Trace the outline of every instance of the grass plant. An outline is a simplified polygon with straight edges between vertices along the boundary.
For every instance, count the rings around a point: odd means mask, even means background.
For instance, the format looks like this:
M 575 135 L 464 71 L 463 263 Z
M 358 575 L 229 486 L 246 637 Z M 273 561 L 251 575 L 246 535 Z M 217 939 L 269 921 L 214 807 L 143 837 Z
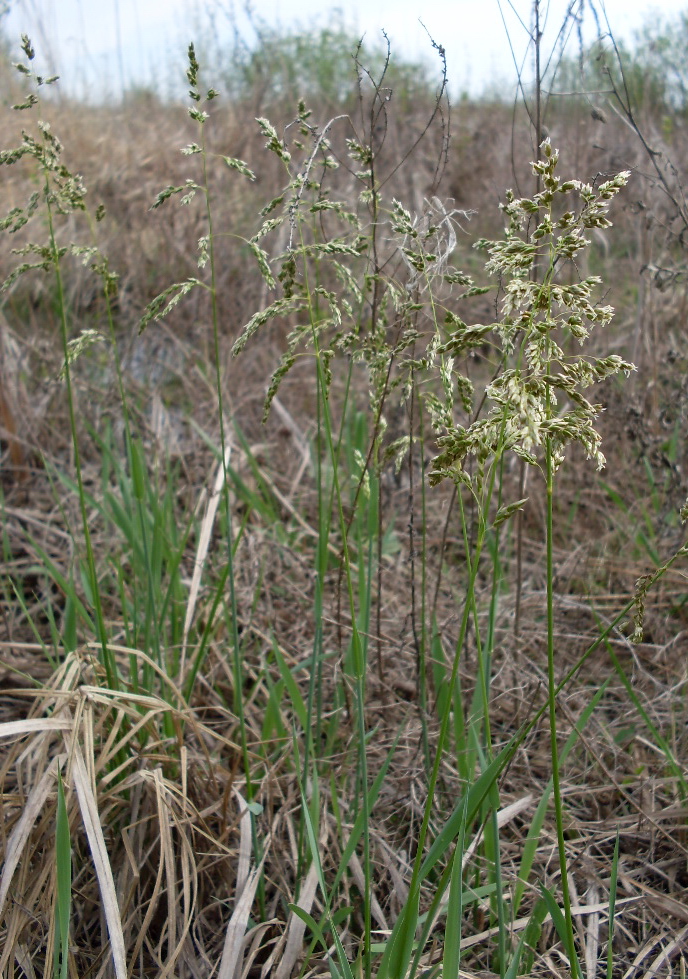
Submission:
M 637 548 L 653 560 L 630 592 L 619 587 L 608 604 L 574 580 L 581 493 L 602 466 L 602 403 L 625 397 L 619 378 L 635 370 L 620 350 L 602 277 L 583 274 L 592 237 L 606 235 L 630 174 L 621 167 L 599 179 L 560 178 L 559 153 L 547 138 L 519 179 L 537 184 L 532 197 L 506 192 L 503 235 L 477 239 L 486 272 L 458 268 L 470 212 L 441 197 L 440 179 L 449 162 L 450 116 L 442 47 L 437 90 L 400 150 L 391 110 L 391 52 L 370 65 L 354 53 L 355 100 L 320 120 L 303 99 L 286 123 L 257 118 L 258 163 L 227 154 L 218 130 L 220 94 L 206 82 L 193 45 L 188 49 L 189 136 L 181 151 L 186 170 L 150 195 L 151 221 L 190 221 L 196 247 L 170 285 L 153 289 L 137 319 L 140 342 L 188 320 L 190 355 L 164 397 L 155 383 L 148 407 L 117 327 L 127 291 L 104 256 L 109 214 L 88 208 L 84 184 L 42 113 L 44 86 L 29 38 L 22 38 L 22 142 L 0 153 L 0 164 L 29 170 L 34 192 L 2 220 L 20 258 L 0 288 L 11 311 L 26 283 L 49 280 L 64 431 L 62 449 L 36 457 L 32 479 L 45 496 L 42 520 L 12 501 L 20 482 L 5 486 L 5 648 L 50 661 L 34 684 L 11 687 L 16 714 L 0 722 L 3 868 L 0 878 L 1 975 L 221 976 L 443 977 L 617 974 L 657 941 L 672 962 L 684 949 L 655 935 L 644 916 L 649 892 L 680 918 L 681 900 L 655 882 L 684 879 L 685 764 L 677 657 L 685 546 Z M 226 291 L 233 248 L 235 269 L 257 268 L 249 293 L 261 298 L 241 329 L 230 328 Z M 80 322 L 70 283 L 91 273 L 90 321 Z M 255 194 L 264 194 L 257 230 L 226 204 Z M 632 508 L 612 477 L 594 489 L 625 520 Z M 636 887 L 634 858 L 641 824 L 654 883 Z M 423 155 L 424 193 L 404 202 L 402 177 Z M 516 584 L 518 513 L 525 528 L 530 577 Z M 648 538 L 662 512 L 662 483 L 654 481 L 645 520 Z M 649 772 L 661 805 L 648 806 L 643 789 Z M 663 587 L 670 590 L 670 614 L 651 605 Z M 675 630 L 663 646 L 647 630 Z M 174 420 L 180 390 L 188 418 Z M 32 672 L 15 662 L 12 680 Z M 174 427 L 187 447 L 175 453 Z

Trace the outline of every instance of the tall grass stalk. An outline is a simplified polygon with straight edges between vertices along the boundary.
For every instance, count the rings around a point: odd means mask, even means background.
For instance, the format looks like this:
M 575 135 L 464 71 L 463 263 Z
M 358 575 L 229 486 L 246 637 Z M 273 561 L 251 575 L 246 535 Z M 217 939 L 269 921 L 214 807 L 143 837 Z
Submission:
M 542 144 L 543 158 L 532 165 L 544 188 L 531 199 L 518 199 L 510 193 L 503 208 L 510 221 L 505 242 L 480 242 L 490 255 L 487 270 L 511 277 L 506 286 L 502 321 L 497 328 L 506 355 L 516 350 L 515 367 L 507 367 L 487 388 L 487 397 L 495 404 L 490 414 L 467 429 L 454 428 L 439 441 L 446 447 L 436 461 L 433 482 L 449 476 L 457 480 L 460 498 L 462 485 L 479 494 L 487 482 L 489 502 L 495 473 L 504 452 L 511 448 L 525 462 L 539 469 L 538 450 L 544 451 L 544 475 L 546 487 L 546 534 L 548 703 L 553 791 L 567 948 L 572 970 L 579 973 L 574 937 L 568 877 L 563 806 L 560 780 L 556 698 L 553 546 L 554 538 L 554 476 L 563 461 L 567 443 L 581 441 L 588 458 L 595 458 L 599 469 L 604 463 L 594 422 L 600 409 L 583 397 L 581 390 L 620 371 L 630 372 L 634 367 L 616 355 L 600 359 L 575 358 L 564 354 L 564 342 L 569 338 L 583 345 L 596 322 L 604 326 L 614 314 L 610 307 L 594 306 L 589 298 L 598 281 L 591 277 L 572 287 L 560 285 L 554 277 L 589 244 L 584 231 L 611 225 L 605 213 L 611 200 L 625 184 L 629 174 L 622 173 L 596 188 L 576 180 L 563 181 L 555 174 L 559 157 L 547 140 Z M 461 323 L 443 350 L 456 354 L 472 339 Z M 576 194 L 580 196 L 579 210 L 554 205 L 556 198 Z M 497 512 L 498 523 L 523 506 L 523 499 Z M 468 456 L 477 459 L 477 475 L 469 477 L 463 464 Z M 573 409 L 557 410 L 557 393 L 573 402 Z M 541 281 L 527 278 L 533 268 L 545 267 Z M 561 340 L 554 332 L 562 329 Z
M 365 713 L 365 691 L 367 667 L 366 648 L 361 638 L 358 625 L 358 616 L 348 539 L 348 529 L 344 513 L 342 492 L 339 480 L 338 452 L 335 446 L 327 392 L 328 385 L 323 368 L 317 332 L 313 330 L 313 345 L 317 376 L 317 388 L 321 409 L 328 455 L 332 468 L 333 487 L 342 543 L 342 555 L 351 623 L 351 646 L 355 695 L 355 708 L 358 751 L 358 796 L 363 823 L 363 848 L 364 870 L 363 919 L 364 923 L 363 948 L 363 962 L 366 979 L 370 979 L 372 967 L 371 914 L 370 902 L 372 881 L 370 854 L 370 814 Z M 359 552 L 359 564 L 363 563 L 364 554 Z M 311 322 L 315 322 L 314 313 L 311 309 Z
M 557 735 L 557 715 L 555 657 L 554 588 L 553 540 L 554 536 L 553 516 L 554 500 L 554 469 L 551 440 L 547 439 L 545 444 L 547 493 L 546 534 L 547 612 L 547 659 L 548 697 L 553 796 L 554 801 L 558 852 L 568 952 L 572 973 L 577 976 L 582 976 L 576 950 L 572 918 L 564 819 L 564 814 L 560 776 L 560 756 Z M 548 408 L 552 409 L 548 397 Z
M 64 214 L 85 210 L 84 196 L 85 192 L 80 177 L 69 172 L 61 160 L 62 146 L 52 133 L 48 124 L 38 122 L 39 137 L 35 138 L 24 131 L 22 145 L 16 150 L 3 153 L 2 163 L 12 163 L 23 156 L 29 156 L 35 159 L 41 180 L 48 234 L 48 246 L 30 245 L 28 251 L 42 256 L 38 265 L 20 264 L 4 284 L 4 289 L 21 274 L 33 268 L 51 269 L 54 277 L 63 359 L 63 368 L 73 456 L 78 489 L 78 497 L 90 589 L 90 598 L 95 614 L 95 622 L 108 682 L 112 689 L 118 688 L 117 669 L 109 648 L 86 505 L 71 367 L 77 351 L 70 339 L 70 329 L 62 272 L 62 259 L 68 248 L 59 244 L 55 224 L 55 211 Z M 37 91 L 55 82 L 56 78 L 43 78 L 29 67 L 36 55 L 28 36 L 22 35 L 22 50 L 30 65 L 22 65 L 22 74 L 33 83 Z M 39 97 L 32 91 L 23 103 L 13 106 L 17 111 L 29 111 L 39 104 Z M 30 208 L 25 218 L 20 218 L 16 228 L 32 214 Z

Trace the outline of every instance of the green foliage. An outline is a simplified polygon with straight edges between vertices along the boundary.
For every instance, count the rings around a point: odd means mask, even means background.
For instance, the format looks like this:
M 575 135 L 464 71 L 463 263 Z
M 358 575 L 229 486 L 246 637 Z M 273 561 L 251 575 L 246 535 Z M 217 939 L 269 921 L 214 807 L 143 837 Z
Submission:
M 53 971 L 53 979 L 67 979 L 69 958 L 69 936 L 72 899 L 72 861 L 69 822 L 65 799 L 64 787 L 61 772 L 58 768 L 57 779 L 57 813 L 55 837 L 56 841 L 56 857 L 57 895 L 55 911 L 55 929 Z
M 681 12 L 669 17 L 657 11 L 635 35 L 631 42 L 613 38 L 607 33 L 574 58 L 564 58 L 556 66 L 547 84 L 562 92 L 579 92 L 597 120 L 604 121 L 608 114 L 606 102 L 615 107 L 625 106 L 635 113 L 642 112 L 644 117 L 670 125 L 670 120 L 676 116 L 685 117 L 688 109 L 688 13 Z
M 632 47 L 620 46 L 621 64 L 632 105 L 642 108 L 656 117 L 665 114 L 679 113 L 684 116 L 688 111 L 688 13 L 681 12 L 672 17 L 660 16 L 647 20 L 643 28 L 637 32 Z
M 257 94 L 260 100 L 258 111 L 273 110 L 279 105 L 292 107 L 302 98 L 309 103 L 316 100 L 330 107 L 353 107 L 357 97 L 360 72 L 355 63 L 354 55 L 367 67 L 367 80 L 379 77 L 389 57 L 383 38 L 362 41 L 348 26 L 341 11 L 334 10 L 324 25 L 317 19 L 307 24 L 273 26 L 254 13 L 250 17 L 254 37 L 248 42 L 242 38 L 236 25 L 230 51 L 220 50 L 215 56 L 223 89 L 236 103 L 253 104 Z M 425 64 L 395 60 L 390 66 L 385 84 L 397 99 L 409 100 L 422 96 L 432 98 L 434 88 Z

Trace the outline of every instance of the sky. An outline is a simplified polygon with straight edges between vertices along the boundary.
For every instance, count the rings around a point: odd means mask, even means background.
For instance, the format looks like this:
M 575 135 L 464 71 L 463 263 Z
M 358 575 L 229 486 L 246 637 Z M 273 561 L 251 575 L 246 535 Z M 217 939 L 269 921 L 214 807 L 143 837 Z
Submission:
M 168 95 L 178 82 L 180 97 L 184 94 L 185 53 L 188 43 L 209 27 L 208 13 L 214 13 L 216 29 L 220 35 L 229 27 L 224 11 L 234 8 L 240 29 L 249 37 L 250 29 L 242 11 L 245 4 L 228 0 L 9 0 L 9 14 L 3 23 L 10 40 L 28 32 L 48 71 L 56 70 L 69 94 L 99 96 L 94 79 L 106 79 L 108 94 L 116 96 L 125 88 L 164 78 Z M 451 92 L 477 94 L 489 83 L 513 88 L 516 76 L 514 59 L 521 63 L 525 56 L 532 17 L 533 0 L 339 0 L 253 0 L 252 8 L 267 24 L 292 28 L 296 22 L 329 24 L 334 9 L 344 10 L 343 17 L 354 33 L 372 40 L 380 39 L 385 28 L 395 51 L 414 59 L 433 56 L 426 29 L 446 49 Z M 593 0 L 597 11 L 605 11 L 615 36 L 632 41 L 633 32 L 648 21 L 688 11 L 688 0 Z M 594 34 L 589 10 L 592 0 L 541 0 L 545 50 L 551 50 L 568 5 L 583 10 L 589 39 Z

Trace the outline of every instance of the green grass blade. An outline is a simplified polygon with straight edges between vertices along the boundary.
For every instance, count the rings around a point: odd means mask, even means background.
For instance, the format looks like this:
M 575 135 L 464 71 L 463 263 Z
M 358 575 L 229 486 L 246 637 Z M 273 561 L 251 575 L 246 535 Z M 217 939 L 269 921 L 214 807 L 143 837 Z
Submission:
M 451 878 L 449 888 L 449 895 L 442 971 L 443 979 L 459 979 L 461 956 L 462 919 L 463 915 L 463 861 L 465 849 L 466 809 L 469 797 L 465 796 L 461 827 L 451 865 Z
M 321 891 L 324 900 L 327 918 L 331 928 L 333 937 L 337 950 L 339 962 L 345 979 L 354 979 L 353 973 L 336 927 L 331 915 L 329 895 L 326 886 L 317 839 L 306 798 L 302 791 L 302 812 L 306 827 L 307 836 Z
M 688 798 L 688 783 L 681 767 L 675 758 L 670 746 L 667 741 L 653 722 L 640 700 L 631 682 L 628 678 L 611 644 L 605 638 L 605 645 L 613 666 L 635 708 L 650 732 L 656 744 L 661 750 L 673 775 L 677 780 L 680 786 L 683 799 Z
M 550 801 L 553 785 L 551 777 L 544 790 L 530 826 L 523 849 L 517 880 L 513 892 L 512 909 L 513 917 L 517 916 L 523 896 L 525 892 L 540 841 L 542 829 Z M 590 702 L 582 712 L 578 721 L 566 741 L 560 752 L 560 763 L 564 764 L 570 752 L 578 740 L 580 734 L 587 724 L 597 705 L 606 691 L 610 681 L 606 681 L 595 693 Z
M 503 979 L 515 979 L 519 975 L 529 975 L 532 969 L 535 953 L 542 929 L 542 924 L 547 916 L 548 910 L 547 902 L 542 896 L 536 903 L 528 923 L 522 934 L 518 945 Z
M 551 891 L 543 885 L 541 893 L 544 900 L 558 936 L 569 957 L 571 972 L 573 979 L 582 979 L 582 972 L 578 960 L 575 947 L 570 947 L 570 931 L 563 913 Z
M 292 672 L 287 665 L 276 641 L 273 636 L 272 652 L 278 667 L 285 686 L 289 694 L 294 711 L 304 732 L 309 732 L 309 727 L 308 712 L 299 688 L 295 680 Z M 300 663 L 297 668 L 302 668 Z
M 71 896 L 72 882 L 71 849 L 69 822 L 61 773 L 58 769 L 56 828 L 56 934 L 54 954 L 54 979 L 67 979 L 67 973 L 69 957 L 69 926 L 71 914 Z
M 378 973 L 377 979 L 402 979 L 407 974 L 419 919 L 420 885 L 449 850 L 453 842 L 459 837 L 462 827 L 471 823 L 499 777 L 512 758 L 524 736 L 520 731 L 500 752 L 465 794 L 444 826 L 433 842 L 416 878 L 416 885 L 410 889 L 408 901 L 398 917 L 387 944 Z

